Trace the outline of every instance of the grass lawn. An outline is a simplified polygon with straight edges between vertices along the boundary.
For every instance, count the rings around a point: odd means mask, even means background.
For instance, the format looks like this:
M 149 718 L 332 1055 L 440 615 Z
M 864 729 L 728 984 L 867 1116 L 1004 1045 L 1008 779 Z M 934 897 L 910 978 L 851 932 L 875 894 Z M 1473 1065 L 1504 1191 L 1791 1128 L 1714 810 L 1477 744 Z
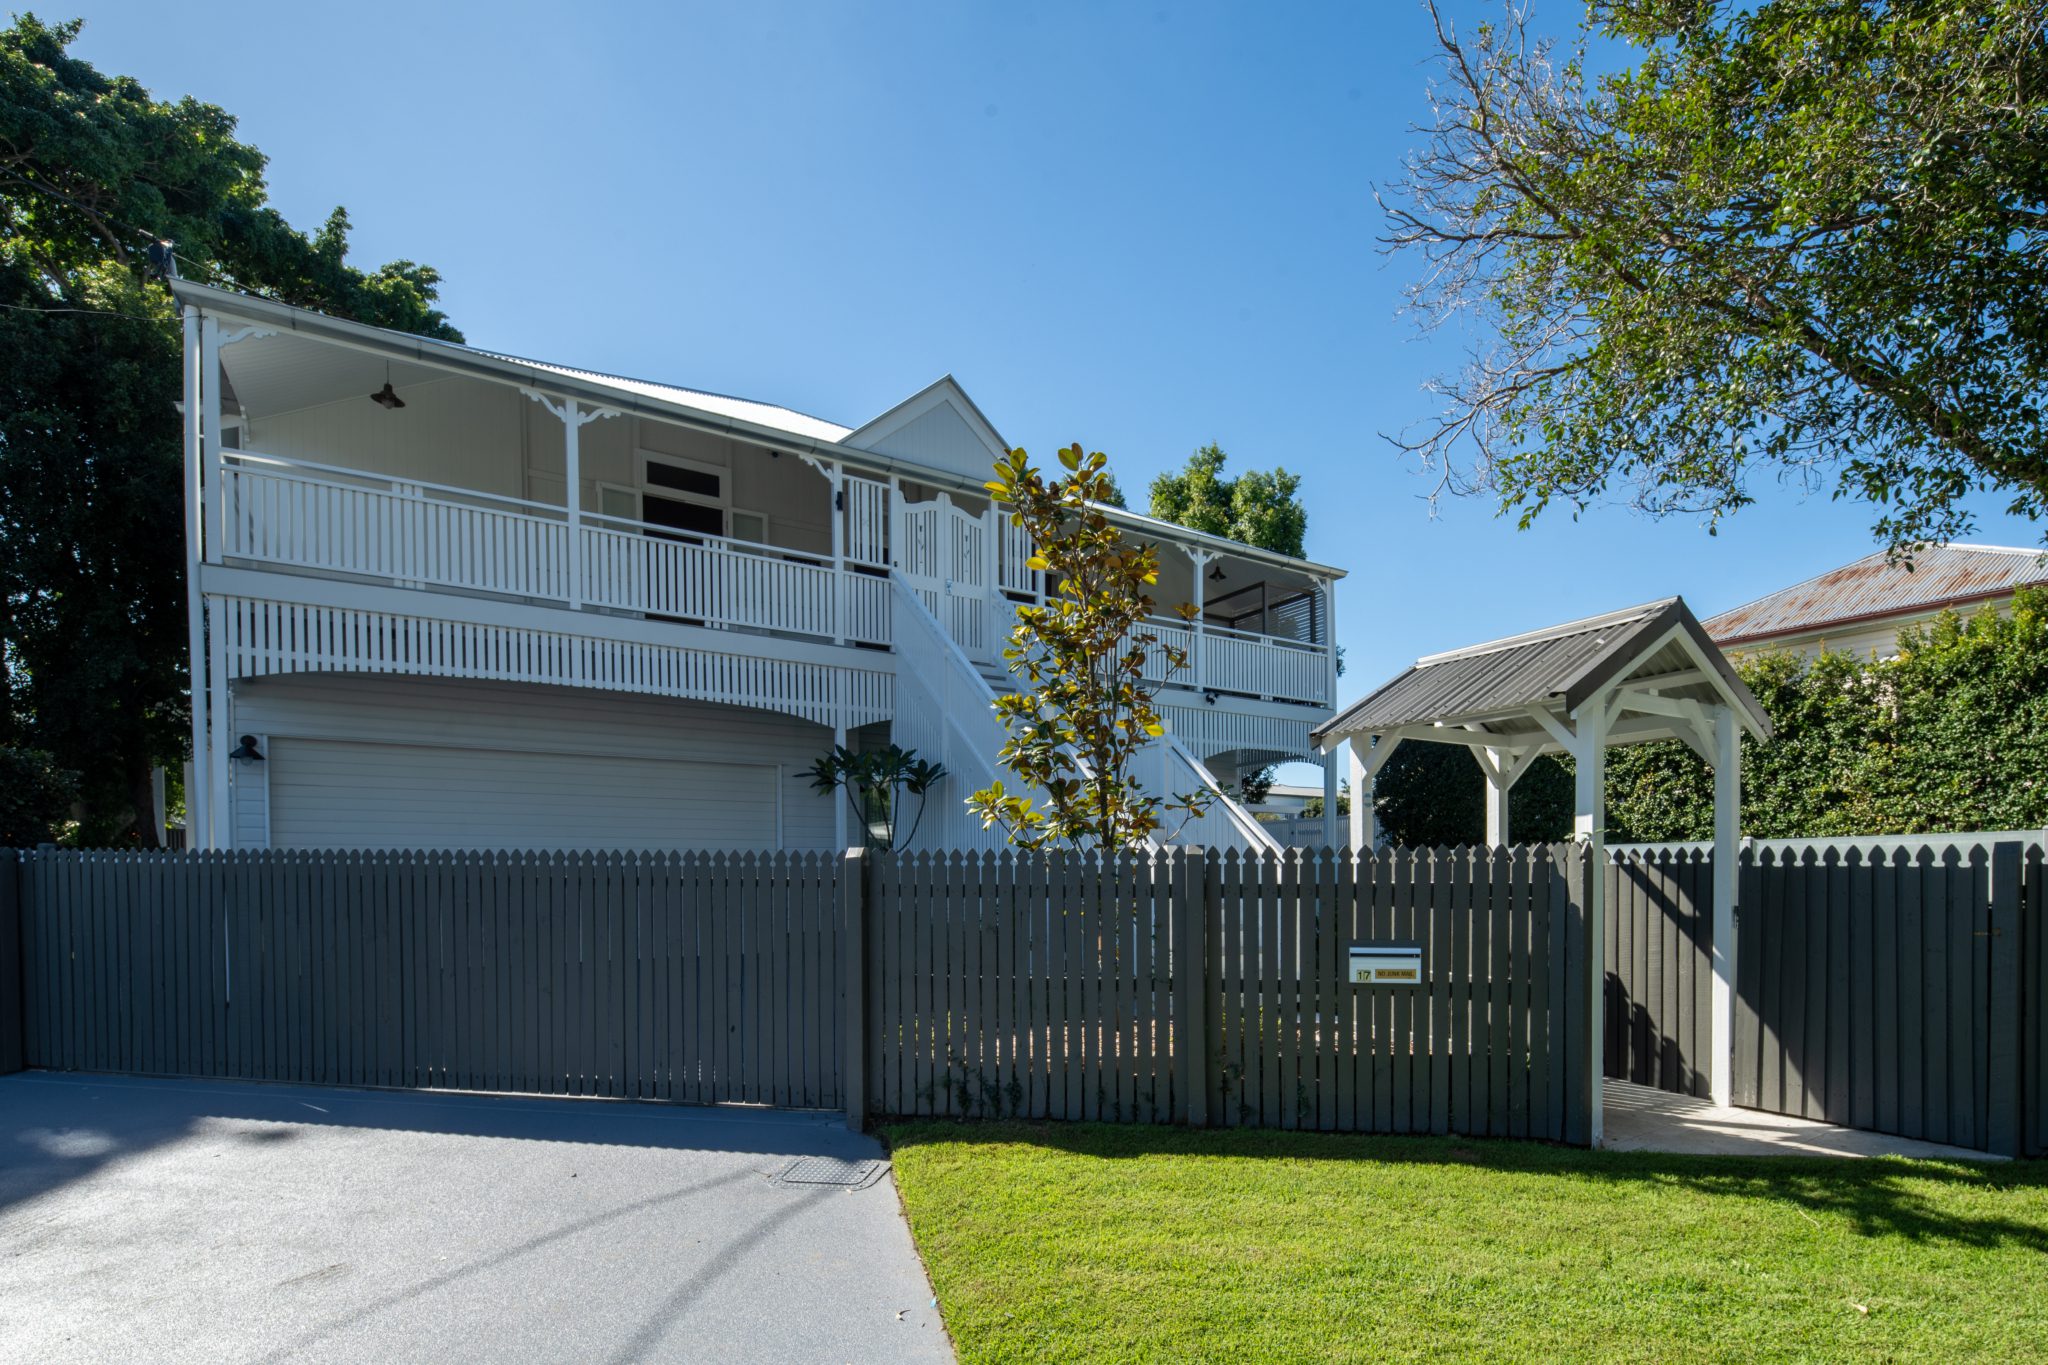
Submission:
M 927 1123 L 890 1128 L 896 1181 L 963 1362 L 1233 1360 L 1611 1360 L 2048 1359 L 2048 1165 L 1691 1157 L 1578 1151 L 1525 1143 L 1107 1126 Z

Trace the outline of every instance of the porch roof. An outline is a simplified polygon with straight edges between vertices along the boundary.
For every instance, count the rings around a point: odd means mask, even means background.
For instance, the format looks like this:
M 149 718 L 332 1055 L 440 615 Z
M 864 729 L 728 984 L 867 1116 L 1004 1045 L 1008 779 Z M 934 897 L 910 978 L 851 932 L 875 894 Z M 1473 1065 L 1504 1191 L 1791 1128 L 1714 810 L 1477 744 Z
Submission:
M 538 361 L 364 324 L 182 278 L 169 283 L 179 303 L 236 318 L 281 333 L 308 337 L 450 372 L 534 387 L 592 404 L 738 438 L 772 448 L 833 460 L 870 474 L 895 474 L 926 485 L 986 497 L 983 481 L 844 443 L 859 430 L 772 404 Z M 1211 536 L 1120 509 L 1107 509 L 1116 523 L 1200 548 L 1320 578 L 1343 578 L 1345 570 Z
M 1345 736 L 1402 733 L 1406 737 L 1464 744 L 1548 735 L 1536 711 L 1572 713 L 1591 698 L 1627 682 L 1673 699 L 1732 705 L 1745 728 L 1763 739 L 1773 733 L 1770 719 L 1680 597 L 1673 597 L 1423 658 L 1316 729 L 1313 737 L 1326 747 Z M 1629 741 L 1671 737 L 1669 728 L 1648 724 L 1628 736 Z

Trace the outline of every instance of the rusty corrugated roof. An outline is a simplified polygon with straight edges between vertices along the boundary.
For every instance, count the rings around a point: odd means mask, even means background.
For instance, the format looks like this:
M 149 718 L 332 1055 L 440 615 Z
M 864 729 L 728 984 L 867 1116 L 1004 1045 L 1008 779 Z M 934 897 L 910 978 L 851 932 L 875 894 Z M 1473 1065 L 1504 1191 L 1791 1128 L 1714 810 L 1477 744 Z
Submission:
M 1882 551 L 1708 619 L 1703 624 L 1709 635 L 1722 645 L 1746 644 L 1854 622 L 1940 609 L 1999 597 L 2029 584 L 2048 584 L 2048 566 L 2039 550 L 1977 545 L 1944 545 L 1925 548 L 1915 559 L 1913 570 L 1889 563 Z

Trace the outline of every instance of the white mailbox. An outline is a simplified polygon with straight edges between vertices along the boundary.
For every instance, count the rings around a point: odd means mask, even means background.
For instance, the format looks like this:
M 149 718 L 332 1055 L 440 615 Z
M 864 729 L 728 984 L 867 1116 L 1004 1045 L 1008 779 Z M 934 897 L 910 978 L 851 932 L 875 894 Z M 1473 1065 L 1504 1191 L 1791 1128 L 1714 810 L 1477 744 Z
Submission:
M 1422 982 L 1421 948 L 1417 946 L 1393 945 L 1353 945 L 1350 949 L 1350 983 L 1360 985 L 1385 986 L 1419 986 Z

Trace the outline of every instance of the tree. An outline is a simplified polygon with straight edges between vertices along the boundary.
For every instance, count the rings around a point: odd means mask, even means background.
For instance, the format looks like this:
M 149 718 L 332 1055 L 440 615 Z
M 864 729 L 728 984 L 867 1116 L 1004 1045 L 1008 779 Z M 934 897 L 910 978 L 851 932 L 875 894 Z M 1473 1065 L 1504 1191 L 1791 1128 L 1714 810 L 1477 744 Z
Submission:
M 1351 811 L 1352 800 L 1349 778 L 1341 779 L 1337 801 L 1337 812 L 1340 817 L 1348 817 Z M 1302 811 L 1303 818 L 1318 819 L 1324 815 L 1324 799 L 1319 795 L 1307 799 L 1304 803 Z
M 1479 845 L 1485 837 L 1485 779 L 1477 761 L 1464 746 L 1410 740 L 1399 745 L 1378 773 L 1373 789 L 1374 816 L 1394 844 L 1413 847 Z M 1568 837 L 1574 823 L 1575 791 L 1570 763 L 1548 755 L 1533 762 L 1510 790 L 1508 839 L 1513 845 L 1552 842 Z
M 1460 317 L 1481 337 L 1463 371 L 1435 381 L 1441 413 L 1393 440 L 1438 473 L 1438 491 L 1484 493 L 1526 525 L 1548 507 L 1618 496 L 1650 514 L 1697 513 L 1711 526 L 1751 501 L 1756 480 L 1771 477 L 1873 503 L 1876 535 L 1900 553 L 1971 529 L 1964 496 L 1984 488 L 2006 493 L 2012 513 L 2038 519 L 2048 510 L 2048 321 L 2048 49 L 2040 0 L 1763 0 L 1597 0 L 1567 54 L 1528 32 L 1519 7 L 1464 40 L 1436 19 L 1444 72 L 1427 141 L 1386 196 L 1386 246 L 1423 262 L 1413 297 L 1427 326 Z M 1629 43 L 1640 60 L 1606 75 L 1589 74 L 1587 40 Z
M 0 747 L 0 848 L 27 848 L 53 839 L 77 795 L 77 774 L 56 767 L 47 752 Z
M 1249 471 L 1233 480 L 1222 477 L 1227 454 L 1213 442 L 1195 451 L 1180 471 L 1158 475 L 1150 485 L 1150 512 L 1153 517 L 1198 531 L 1299 558 L 1304 554 L 1306 510 L 1296 495 L 1300 478 L 1279 467 L 1271 471 Z
M 184 610 L 180 456 L 181 330 L 160 276 L 169 242 L 184 273 L 342 316 L 450 340 L 462 339 L 434 305 L 439 277 L 431 268 L 400 260 L 366 273 L 346 263 L 348 216 L 338 208 L 312 238 L 292 228 L 267 202 L 262 153 L 234 138 L 235 121 L 222 109 L 190 99 L 157 101 L 133 79 L 107 76 L 68 54 L 79 24 L 49 25 L 28 14 L 0 33 L 0 617 L 0 744 L 47 750 L 55 766 L 78 773 L 85 843 L 126 836 L 154 844 L 154 824 L 134 818 L 148 803 L 151 766 L 178 767 L 188 734 Z
M 813 789 L 826 793 L 844 792 L 867 848 L 892 852 L 909 845 L 921 820 L 928 791 L 947 775 L 943 765 L 916 758 L 915 752 L 891 743 L 883 749 L 857 753 L 840 745 L 818 759 L 811 770 Z M 917 808 L 906 829 L 900 827 L 905 794 L 917 797 Z
M 1155 653 L 1163 659 L 1167 676 L 1187 667 L 1186 654 L 1146 627 L 1156 605 L 1148 591 L 1159 579 L 1157 547 L 1127 542 L 1101 509 L 1109 480 L 1106 456 L 1075 445 L 1058 453 L 1066 475 L 1047 481 L 1020 447 L 998 462 L 987 489 L 1025 531 L 1035 550 L 1029 567 L 1043 571 L 1049 589 L 1044 605 L 1020 607 L 1003 656 L 1010 670 L 1028 685 L 992 703 L 1009 736 L 998 755 L 1005 766 L 1045 795 L 1043 806 L 996 781 L 967 800 L 986 828 L 1000 827 L 1012 843 L 1030 850 L 1063 845 L 1110 854 L 1140 843 L 1179 817 L 1173 832 L 1208 808 L 1212 793 L 1164 794 L 1147 792 L 1131 771 L 1135 758 L 1165 734 L 1144 675 Z M 1191 619 L 1193 606 L 1182 604 L 1180 614 Z

